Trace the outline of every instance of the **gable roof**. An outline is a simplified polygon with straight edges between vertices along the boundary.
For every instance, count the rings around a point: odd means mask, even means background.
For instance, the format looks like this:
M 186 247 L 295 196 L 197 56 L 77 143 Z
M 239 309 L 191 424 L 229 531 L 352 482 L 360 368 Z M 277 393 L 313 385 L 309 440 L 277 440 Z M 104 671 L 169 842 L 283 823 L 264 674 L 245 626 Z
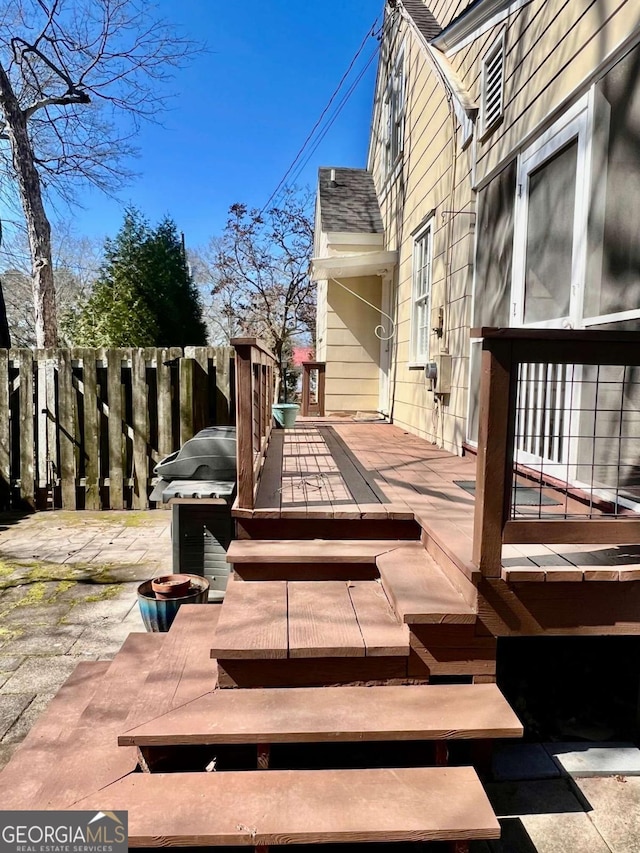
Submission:
M 405 9 L 412 19 L 424 37 L 429 41 L 437 36 L 442 32 L 442 28 L 428 7 L 420 0 L 402 0 Z
M 319 168 L 319 193 L 321 228 L 324 232 L 384 233 L 384 229 L 375 187 L 371 173 L 364 169 L 330 168 Z M 333 170 L 335 174 L 335 183 L 330 179 Z

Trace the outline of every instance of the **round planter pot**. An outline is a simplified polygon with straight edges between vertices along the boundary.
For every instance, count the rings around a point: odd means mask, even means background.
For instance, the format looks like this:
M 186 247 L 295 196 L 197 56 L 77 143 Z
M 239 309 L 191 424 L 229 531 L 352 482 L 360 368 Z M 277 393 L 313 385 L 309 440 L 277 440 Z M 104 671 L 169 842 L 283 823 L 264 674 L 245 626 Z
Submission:
M 158 577 L 151 580 L 151 585 L 152 589 L 157 599 L 168 599 L 179 598 L 188 594 L 191 583 L 191 576 L 183 574 L 173 574 Z
M 295 424 L 296 418 L 300 408 L 299 404 L 285 403 L 280 403 L 272 405 L 272 414 L 278 425 L 282 428 L 293 428 Z
M 208 603 L 209 582 L 206 578 L 196 575 L 184 575 L 190 579 L 190 584 L 187 594 L 176 598 L 166 599 L 157 599 L 152 589 L 152 581 L 148 580 L 139 585 L 137 592 L 138 602 L 141 616 L 147 632 L 167 632 L 170 628 L 180 607 L 184 604 Z

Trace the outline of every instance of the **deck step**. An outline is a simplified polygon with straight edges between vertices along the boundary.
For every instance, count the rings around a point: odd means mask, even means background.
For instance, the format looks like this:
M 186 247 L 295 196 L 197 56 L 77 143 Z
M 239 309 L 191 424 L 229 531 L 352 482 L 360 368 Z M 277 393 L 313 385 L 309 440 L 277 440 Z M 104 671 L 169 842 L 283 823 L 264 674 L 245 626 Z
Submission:
M 315 540 L 236 540 L 232 542 L 227 553 L 227 561 L 235 565 L 246 563 L 286 563 L 297 564 L 330 563 L 375 564 L 377 556 L 398 547 L 403 544 L 403 540 Z
M 347 770 L 261 771 L 167 774 L 132 774 L 76 804 L 75 808 L 105 811 L 128 810 L 130 847 L 212 846 L 219 845 L 250 846 L 301 843 L 378 842 L 435 840 L 452 841 L 499 838 L 500 827 L 474 770 L 468 767 Z
M 217 668 L 209 653 L 212 639 L 221 611 L 221 606 L 216 604 L 194 604 L 181 606 L 169 632 L 165 637 L 162 655 L 157 658 L 143 679 L 139 680 L 138 690 L 130 703 L 125 725 L 130 728 L 152 719 L 215 689 L 217 682 Z
M 68 808 L 80 798 L 100 789 L 136 769 L 137 757 L 135 748 L 113 749 L 127 715 L 129 707 L 161 648 L 165 638 L 160 634 L 131 633 L 107 668 L 77 669 L 51 704 L 44 717 L 6 767 L 2 776 L 3 802 L 7 808 L 31 808 L 35 809 Z M 31 757 L 28 771 L 23 765 L 23 759 Z
M 223 660 L 280 660 L 296 658 L 336 658 L 409 656 L 409 637 L 407 628 L 398 621 L 378 581 L 345 582 L 341 581 L 314 582 L 290 581 L 235 582 L 229 584 L 215 636 L 211 656 Z
M 520 722 L 495 684 L 441 685 L 273 689 L 235 690 L 217 690 L 119 736 L 119 745 L 156 746 L 172 746 L 244 743 L 256 744 L 398 740 L 439 740 L 481 738 L 519 738 L 523 732 Z
M 443 571 L 420 544 L 410 544 L 381 555 L 377 559 L 377 565 L 384 588 L 399 618 L 407 624 L 431 624 L 436 623 L 471 624 L 476 621 L 476 609 L 466 602 L 462 595 L 454 586 Z
M 70 731 L 76 727 L 81 716 L 105 675 L 110 665 L 110 661 L 84 661 L 79 663 L 32 727 L 26 737 L 17 748 L 9 762 L 0 773 L 0 788 L 3 792 L 3 801 L 7 808 L 24 808 L 33 801 L 41 785 L 43 777 L 51 771 L 53 745 L 59 748 L 66 740 Z

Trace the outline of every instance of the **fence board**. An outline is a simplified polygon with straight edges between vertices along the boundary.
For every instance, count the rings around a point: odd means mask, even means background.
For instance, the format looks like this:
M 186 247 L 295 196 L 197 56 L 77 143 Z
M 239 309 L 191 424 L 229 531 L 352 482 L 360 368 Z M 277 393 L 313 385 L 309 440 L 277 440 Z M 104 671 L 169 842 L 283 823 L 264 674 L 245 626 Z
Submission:
M 123 446 L 123 414 L 121 368 L 124 351 L 117 349 L 108 349 L 107 354 L 107 393 L 109 412 L 108 432 L 109 436 L 109 505 L 111 509 L 123 509 L 124 505 L 123 482 L 124 459 Z
M 36 468 L 36 484 L 38 490 L 46 490 L 49 482 L 49 472 L 47 448 L 47 435 L 48 425 L 46 416 L 47 406 L 47 354 L 45 349 L 36 349 L 34 355 L 35 366 L 36 420 L 37 430 L 36 453 L 37 457 Z
M 99 456 L 100 448 L 98 406 L 96 356 L 95 350 L 83 349 L 82 354 L 84 397 L 83 423 L 84 445 L 84 474 L 86 482 L 85 491 L 85 510 L 98 510 L 100 506 L 99 481 Z
M 47 482 L 47 488 L 53 492 L 53 483 L 60 478 L 60 466 L 57 442 L 57 436 L 58 426 L 56 417 L 57 409 L 57 351 L 52 348 L 46 348 L 45 353 L 46 360 L 45 367 L 46 395 L 46 413 L 42 413 L 38 416 L 45 418 L 47 423 L 46 438 L 46 448 L 48 461 Z
M 0 414 L 3 414 L 0 418 L 0 506 L 6 507 L 9 499 L 11 475 L 10 434 L 9 377 L 9 351 L 0 349 Z
M 221 347 L 216 350 L 215 362 L 216 380 L 216 424 L 230 424 L 233 420 L 232 394 L 231 391 L 231 360 L 232 348 L 226 347 Z
M 132 367 L 132 404 L 134 475 L 133 509 L 148 509 L 148 471 L 149 465 L 147 447 L 149 438 L 148 433 L 148 400 L 146 380 L 146 366 L 144 352 L 140 350 L 133 350 L 131 355 Z
M 223 408 L 218 404 L 232 370 L 229 361 L 233 352 L 230 348 L 190 348 L 191 357 L 184 357 L 181 347 L 158 349 L 92 349 L 0 350 L 0 504 L 13 505 L 22 499 L 32 505 L 91 509 L 147 508 L 150 471 L 157 461 L 175 450 L 197 430 L 215 421 L 224 422 L 224 416 L 214 418 L 214 412 L 229 410 L 229 398 L 225 396 Z M 223 379 L 222 389 L 216 382 Z
M 193 397 L 194 375 L 195 363 L 193 358 L 189 357 L 185 357 L 179 361 L 180 414 L 180 444 L 183 444 L 194 435 L 194 416 Z
M 19 397 L 20 413 L 20 495 L 22 500 L 31 506 L 35 506 L 34 456 L 33 451 L 34 442 L 33 355 L 29 349 L 19 349 L 20 376 Z
M 58 354 L 58 432 L 62 509 L 76 510 L 76 484 L 75 451 L 76 444 L 75 431 L 75 412 L 72 373 L 71 352 L 67 349 L 61 349 Z

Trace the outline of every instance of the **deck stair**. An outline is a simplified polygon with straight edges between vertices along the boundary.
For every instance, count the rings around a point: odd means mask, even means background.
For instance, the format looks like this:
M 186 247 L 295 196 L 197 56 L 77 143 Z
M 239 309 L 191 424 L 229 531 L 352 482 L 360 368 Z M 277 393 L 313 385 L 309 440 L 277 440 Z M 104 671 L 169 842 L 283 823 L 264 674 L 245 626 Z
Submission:
M 404 768 L 352 770 L 282 770 L 214 773 L 132 774 L 77 803 L 77 808 L 104 811 L 129 810 L 129 847 L 152 847 L 251 846 L 262 851 L 267 845 L 351 842 L 381 842 L 441 840 L 455 842 L 457 851 L 467 850 L 466 840 L 499 838 L 500 827 L 474 770 L 470 767 Z
M 396 617 L 380 583 L 376 581 L 271 581 L 251 582 L 233 581 L 229 584 L 210 655 L 218 660 L 220 687 L 310 686 L 406 677 L 406 662 L 410 652 L 409 631 Z
M 402 540 L 387 539 L 383 540 L 326 540 L 322 539 L 302 540 L 234 540 L 227 551 L 227 561 L 233 564 L 236 576 L 244 580 L 346 580 L 371 579 L 377 576 L 376 561 L 377 557 L 406 543 Z
M 376 680 L 411 679 L 426 681 L 437 675 L 488 680 L 495 676 L 496 639 L 485 633 L 477 618 L 477 591 L 475 585 L 456 567 L 437 564 L 421 542 L 340 540 L 336 541 L 263 540 L 234 542 L 228 554 L 237 575 L 247 580 L 231 584 L 212 652 L 221 667 L 220 683 L 222 687 L 294 686 Z M 346 580 L 319 581 L 333 571 Z M 358 569 L 365 569 L 374 580 L 358 580 Z M 312 668 L 299 662 L 314 657 Z M 265 662 L 258 676 L 257 660 Z
M 449 841 L 456 853 L 465 853 L 468 840 L 498 838 L 499 826 L 473 767 L 446 766 L 446 748 L 437 752 L 437 745 L 448 741 L 520 737 L 522 727 L 495 685 L 400 686 L 229 690 L 216 690 L 216 668 L 209 656 L 210 639 L 224 607 L 183 607 L 168 635 L 131 635 L 112 663 L 81 663 L 0 776 L 5 802 L 8 808 L 128 810 L 130 847 L 264 846 L 285 843 Z M 436 741 L 436 766 L 419 766 L 336 769 L 323 760 L 321 769 L 268 769 L 271 744 L 335 743 L 342 747 L 367 741 Z M 148 749 L 209 747 L 219 743 L 256 744 L 256 770 L 154 773 Z M 262 588 L 265 593 L 272 584 L 232 582 L 231 601 L 236 590 Z M 410 765 L 434 763 L 412 748 Z M 385 596 L 380 584 L 370 582 L 379 595 Z
M 473 685 L 434 685 L 315 688 L 232 690 L 216 690 L 120 735 L 117 742 L 124 746 L 154 747 L 210 745 L 426 740 L 431 741 L 470 739 L 520 738 L 523 732 L 521 724 L 495 684 Z

